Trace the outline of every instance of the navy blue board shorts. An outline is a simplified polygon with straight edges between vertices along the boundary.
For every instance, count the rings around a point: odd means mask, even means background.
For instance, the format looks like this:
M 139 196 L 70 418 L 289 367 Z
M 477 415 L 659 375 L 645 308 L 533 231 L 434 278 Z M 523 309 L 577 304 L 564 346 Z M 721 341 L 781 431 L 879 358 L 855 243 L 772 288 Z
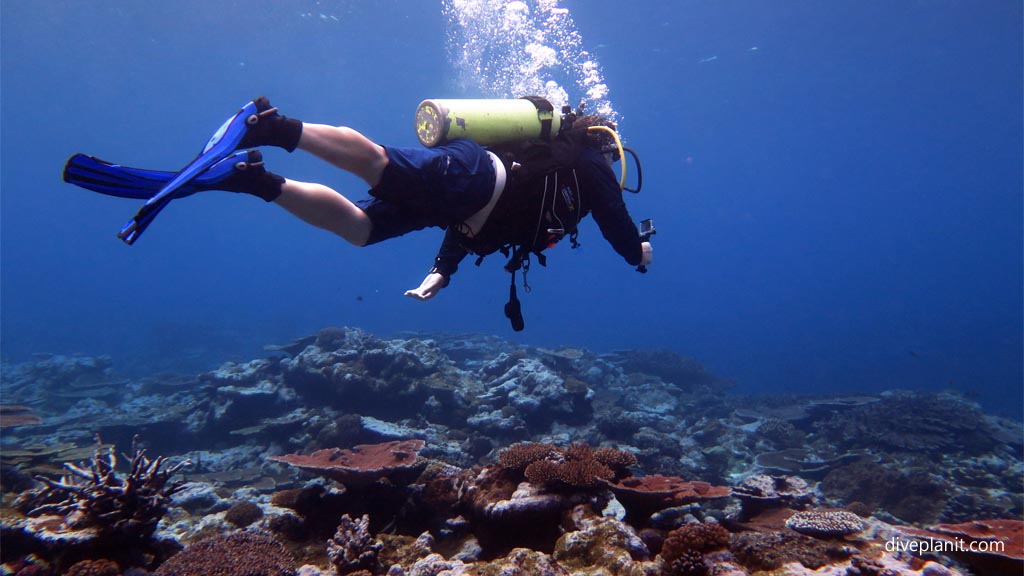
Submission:
M 370 218 L 372 228 L 367 244 L 372 244 L 431 226 L 445 227 L 465 220 L 485 206 L 493 194 L 496 175 L 491 159 L 485 149 L 471 140 L 459 139 L 435 148 L 411 147 L 385 147 L 389 162 L 382 174 L 380 183 L 368 192 L 372 197 L 355 202 Z

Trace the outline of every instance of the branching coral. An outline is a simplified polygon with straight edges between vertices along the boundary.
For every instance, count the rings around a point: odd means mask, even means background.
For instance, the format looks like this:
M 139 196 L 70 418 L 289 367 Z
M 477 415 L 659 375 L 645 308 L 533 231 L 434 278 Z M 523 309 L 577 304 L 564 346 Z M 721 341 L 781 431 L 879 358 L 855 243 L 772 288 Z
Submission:
M 631 452 L 608 447 L 595 449 L 593 455 L 595 459 L 617 471 L 624 470 L 637 464 L 637 457 Z
M 614 475 L 611 469 L 595 460 L 589 460 L 565 460 L 561 462 L 554 462 L 545 460 L 536 462 L 526 468 L 525 475 L 530 482 L 541 484 L 563 484 L 571 487 L 582 488 L 590 488 L 595 486 L 602 480 L 610 480 Z
M 169 480 L 180 469 L 192 463 L 187 460 L 168 466 L 165 456 L 150 460 L 138 446 L 138 437 L 133 442 L 133 453 L 130 459 L 129 473 L 120 477 L 115 470 L 118 460 L 113 445 L 104 451 L 97 436 L 98 446 L 87 469 L 71 463 L 64 463 L 65 468 L 71 473 L 56 481 L 43 477 L 37 477 L 46 487 L 27 494 L 22 503 L 28 510 L 29 517 L 50 514 L 61 515 L 68 526 L 75 529 L 93 527 L 105 534 L 145 538 L 151 536 L 160 520 L 166 512 L 171 496 L 180 489 L 182 483 Z
M 499 464 L 504 468 L 518 470 L 523 470 L 531 464 L 537 461 L 542 460 L 553 454 L 557 451 L 556 447 L 550 444 L 544 443 L 518 443 L 507 448 L 499 453 Z
M 341 519 L 334 536 L 328 541 L 327 556 L 339 575 L 349 575 L 363 572 L 375 574 L 382 572 L 383 568 L 378 558 L 383 545 L 370 534 L 369 527 L 369 515 L 363 515 L 360 520 L 354 520 L 346 513 Z
M 559 448 L 549 444 L 532 444 L 522 443 L 513 446 L 503 451 L 499 456 L 499 463 L 506 469 L 523 470 L 524 476 L 532 483 L 561 485 L 579 488 L 592 488 L 604 480 L 611 480 L 631 466 L 636 464 L 636 457 L 632 453 L 608 447 L 595 449 L 584 443 L 574 443 L 565 448 Z

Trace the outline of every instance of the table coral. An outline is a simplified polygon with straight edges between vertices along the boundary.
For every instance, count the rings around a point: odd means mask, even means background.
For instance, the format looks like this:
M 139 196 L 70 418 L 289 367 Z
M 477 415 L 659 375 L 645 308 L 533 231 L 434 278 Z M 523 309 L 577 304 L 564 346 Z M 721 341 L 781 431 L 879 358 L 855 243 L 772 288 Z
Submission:
M 916 538 L 941 541 L 947 544 L 947 548 L 965 560 L 981 573 L 1002 574 L 1020 574 L 1024 568 L 1024 521 L 1017 519 L 989 519 L 957 524 L 941 524 L 930 526 L 926 529 L 907 527 L 898 528 L 904 535 Z
M 423 440 L 414 439 L 356 446 L 350 450 L 337 448 L 318 450 L 309 455 L 293 454 L 269 457 L 273 461 L 282 462 L 298 468 L 342 483 L 351 487 L 365 486 L 385 478 L 396 484 L 406 484 L 414 480 L 427 463 L 418 454 L 425 444 Z
M 629 477 L 614 483 L 608 483 L 609 488 L 626 509 L 630 516 L 638 520 L 645 520 L 655 511 L 683 504 L 727 498 L 731 493 L 730 487 L 716 486 L 700 481 L 687 481 L 678 477 L 654 474 L 640 477 Z

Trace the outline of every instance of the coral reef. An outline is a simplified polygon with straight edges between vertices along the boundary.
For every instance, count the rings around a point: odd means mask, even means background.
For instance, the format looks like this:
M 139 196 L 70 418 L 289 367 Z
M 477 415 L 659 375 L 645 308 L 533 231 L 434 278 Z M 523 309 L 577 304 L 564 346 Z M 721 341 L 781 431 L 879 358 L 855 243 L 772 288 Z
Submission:
M 730 550 L 741 563 L 756 570 L 776 570 L 790 562 L 796 562 L 808 568 L 815 570 L 829 564 L 835 559 L 851 556 L 853 551 L 844 547 L 792 532 L 755 532 L 735 535 L 730 544 Z
M 115 561 L 124 573 L 243 573 L 255 561 L 260 573 L 383 576 L 527 575 L 660 576 L 715 573 L 738 576 L 766 569 L 792 574 L 960 574 L 957 561 L 971 564 L 980 573 L 1011 573 L 991 562 L 1018 562 L 1014 558 L 893 555 L 882 547 L 889 537 L 911 531 L 891 524 L 953 522 L 1024 515 L 1021 425 L 989 417 L 958 395 L 903 392 L 855 397 L 741 397 L 727 393 L 729 385 L 693 361 L 665 351 L 624 351 L 602 354 L 570 347 L 539 349 L 491 337 L 443 334 L 378 337 L 354 328 L 334 328 L 268 350 L 268 357 L 232 362 L 202 374 L 156 374 L 128 379 L 117 376 L 111 359 L 46 355 L 0 373 L 6 406 L 0 413 L 5 435 L 0 461 L 5 510 L 0 519 L 5 573 L 106 572 Z M 86 448 L 96 433 L 122 446 L 137 433 L 152 439 L 147 449 L 196 462 L 189 471 L 137 453 L 117 471 L 112 447 Z M 861 514 L 868 527 L 851 540 L 828 536 L 837 508 Z M 134 542 L 118 553 L 116 534 L 133 534 Z M 21 510 L 44 515 L 25 517 L 9 506 L 24 491 Z M 1004 525 L 985 520 L 992 539 Z M 246 559 L 227 560 L 233 550 L 248 550 Z M 117 491 L 141 496 L 140 500 L 117 499 Z M 92 458 L 92 465 L 60 466 Z
M 823 494 L 839 502 L 859 502 L 869 510 L 885 509 L 891 516 L 910 522 L 931 523 L 939 518 L 950 496 L 948 486 L 931 475 L 907 466 L 897 467 L 869 461 L 860 461 L 836 469 L 825 476 L 820 487 Z
M 851 410 L 833 414 L 831 418 L 818 422 L 816 426 L 818 433 L 829 439 L 837 446 L 848 449 L 881 447 L 893 450 L 917 453 L 926 452 L 960 451 L 970 454 L 984 453 L 991 449 L 990 439 L 995 430 L 978 407 L 952 395 L 925 395 L 909 393 L 894 393 L 883 401 L 855 407 Z

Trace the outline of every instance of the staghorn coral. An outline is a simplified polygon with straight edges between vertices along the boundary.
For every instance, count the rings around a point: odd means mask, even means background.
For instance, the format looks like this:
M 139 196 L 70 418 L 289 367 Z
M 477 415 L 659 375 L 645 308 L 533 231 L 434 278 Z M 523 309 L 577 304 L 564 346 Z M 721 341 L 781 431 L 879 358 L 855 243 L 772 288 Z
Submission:
M 633 466 L 637 466 L 637 460 L 636 455 L 630 452 L 609 447 L 603 447 L 595 450 L 593 454 L 595 459 L 616 471 L 621 471 Z
M 806 535 L 824 537 L 840 537 L 861 532 L 866 526 L 863 520 L 857 515 L 851 512 L 839 510 L 825 511 L 799 511 L 786 520 L 786 526 L 795 531 Z
M 296 571 L 294 560 L 282 544 L 272 537 L 250 532 L 237 532 L 232 534 L 212 537 L 192 544 L 160 566 L 153 575 L 158 576 L 280 576 L 294 576 Z
M 365 572 L 373 574 L 381 573 L 384 569 L 378 557 L 383 546 L 381 542 L 373 538 L 369 530 L 369 515 L 363 515 L 357 522 L 346 513 L 341 519 L 336 532 L 327 545 L 327 556 L 339 575 L 343 576 Z
M 565 448 L 559 448 L 549 444 L 539 444 L 521 443 L 508 448 L 499 455 L 499 463 L 504 469 L 515 470 L 522 469 L 524 475 L 530 482 L 576 488 L 591 488 L 606 480 L 611 480 L 631 466 L 636 464 L 636 458 L 632 453 L 608 447 L 595 449 L 584 443 L 574 443 Z
M 71 528 L 97 528 L 101 534 L 116 535 L 131 538 L 149 538 L 166 511 L 172 495 L 179 490 L 182 483 L 169 481 L 177 471 L 192 463 L 187 460 L 165 467 L 167 459 L 161 456 L 152 461 L 145 456 L 145 451 L 138 448 L 138 437 L 133 442 L 133 451 L 128 474 L 122 477 L 116 474 L 117 457 L 113 445 L 103 452 L 101 440 L 97 437 L 98 447 L 94 452 L 90 467 L 86 469 L 70 463 L 63 464 L 71 473 L 56 481 L 43 477 L 37 477 L 46 487 L 26 494 L 20 501 L 21 506 L 27 508 L 29 517 L 56 513 Z
M 661 554 L 666 561 L 671 562 L 678 558 L 684 551 L 691 550 L 703 553 L 728 547 L 730 532 L 720 525 L 712 523 L 701 523 L 697 524 L 687 524 L 670 532 L 665 539 L 662 548 Z
M 539 484 L 560 485 L 577 488 L 591 488 L 597 485 L 601 479 L 612 479 L 615 473 L 608 467 L 595 460 L 565 460 L 558 462 L 547 460 L 542 460 L 533 463 L 525 469 L 525 477 L 531 482 Z
M 532 463 L 547 458 L 556 452 L 557 448 L 553 445 L 545 443 L 517 443 L 503 450 L 499 454 L 499 464 L 506 469 L 523 470 Z

